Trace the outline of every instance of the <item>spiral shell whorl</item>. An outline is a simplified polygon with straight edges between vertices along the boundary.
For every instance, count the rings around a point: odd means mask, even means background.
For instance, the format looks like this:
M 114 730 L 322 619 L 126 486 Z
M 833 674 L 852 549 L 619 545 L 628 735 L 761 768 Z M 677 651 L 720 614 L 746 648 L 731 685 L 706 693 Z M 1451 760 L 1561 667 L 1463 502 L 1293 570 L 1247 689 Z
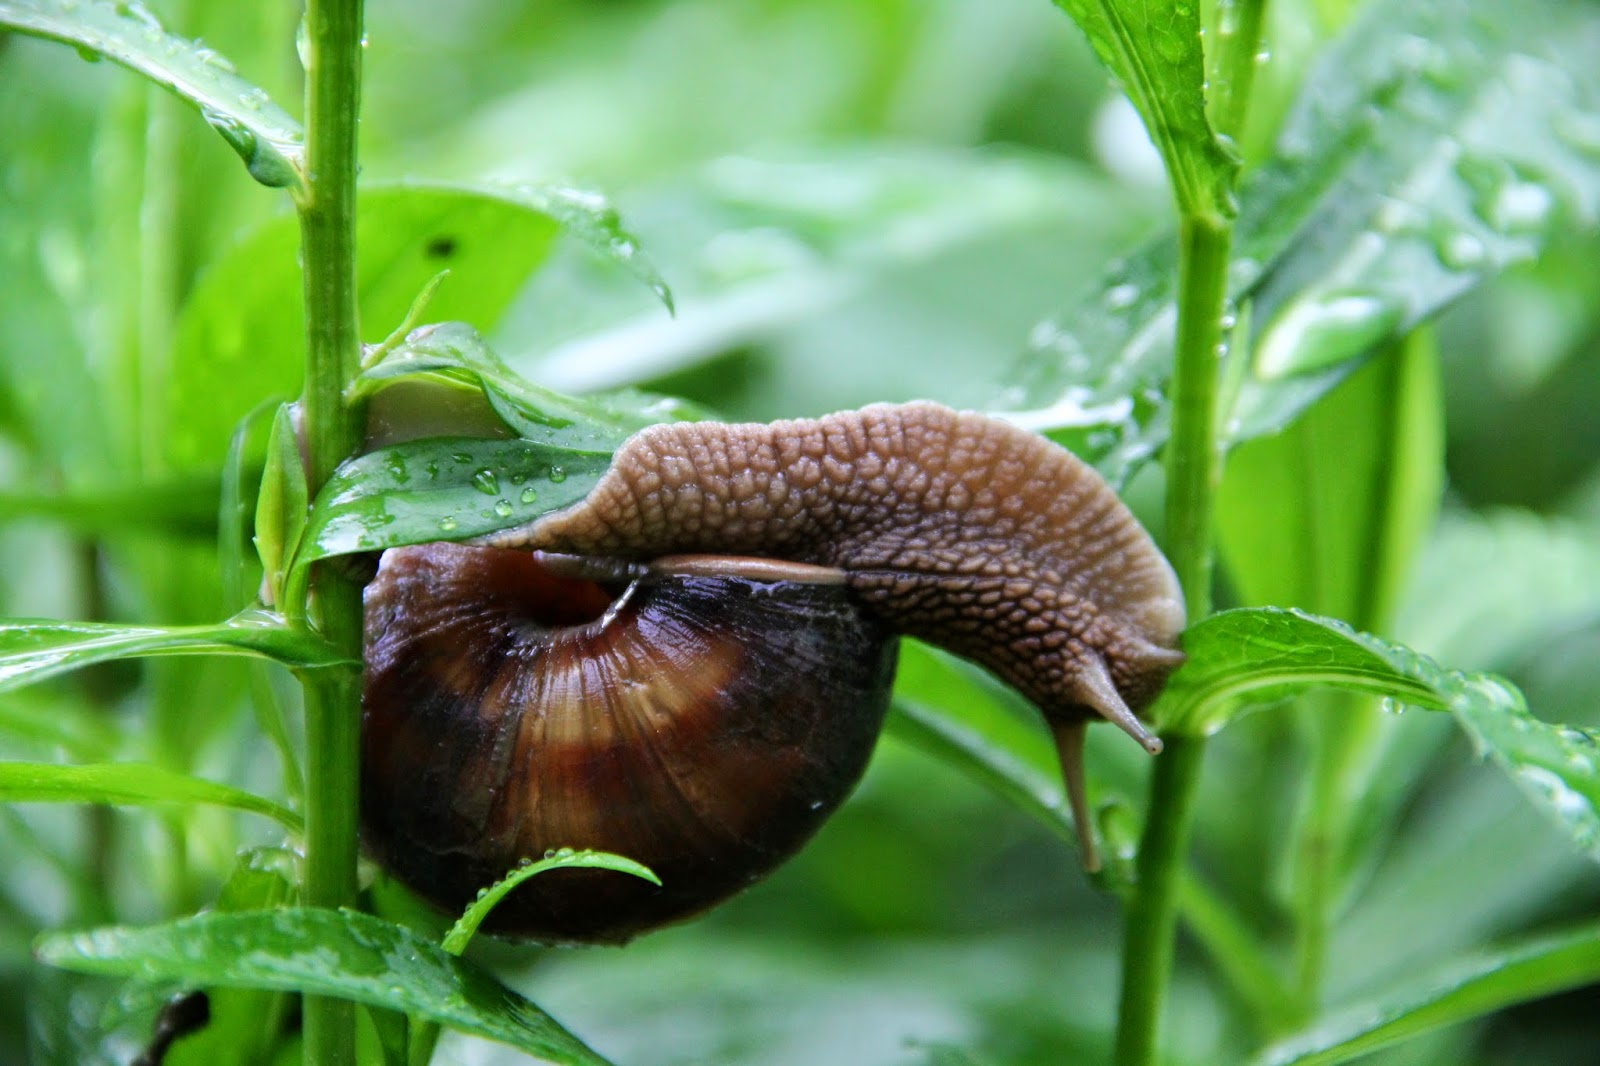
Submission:
M 453 913 L 522 860 L 559 847 L 606 849 L 645 863 L 664 881 L 661 888 L 613 871 L 559 870 L 528 880 L 493 912 L 489 929 L 546 940 L 618 941 L 706 908 L 758 879 L 801 846 L 854 786 L 870 757 L 888 702 L 895 647 L 884 627 L 858 610 L 839 587 L 756 583 L 730 578 L 652 578 L 635 584 L 596 621 L 578 621 L 606 603 L 598 588 L 550 575 L 530 553 L 436 544 L 389 551 L 368 588 L 361 797 L 364 840 L 376 860 L 420 894 Z

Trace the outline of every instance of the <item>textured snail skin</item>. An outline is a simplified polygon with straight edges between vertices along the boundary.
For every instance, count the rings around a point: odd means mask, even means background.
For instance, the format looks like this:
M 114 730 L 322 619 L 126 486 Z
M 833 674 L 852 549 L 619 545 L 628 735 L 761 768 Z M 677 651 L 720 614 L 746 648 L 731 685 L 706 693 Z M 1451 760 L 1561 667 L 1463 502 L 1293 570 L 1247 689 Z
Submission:
M 896 645 L 885 625 L 853 605 L 843 586 L 658 574 L 633 582 L 615 603 L 595 584 L 558 577 L 528 552 L 436 544 L 387 551 L 367 592 L 361 798 L 363 838 L 369 853 L 405 885 L 452 913 L 522 860 L 561 846 L 609 850 L 645 863 L 662 879 L 662 888 L 610 870 L 551 871 L 524 882 L 492 912 L 486 929 L 549 941 L 616 942 L 706 908 L 760 878 L 802 845 L 856 784 L 873 748 L 888 702 Z
M 1094 470 L 1052 442 L 992 417 L 921 403 L 871 406 L 822 418 L 758 424 L 675 423 L 653 426 L 628 439 L 595 489 L 581 503 L 490 539 L 495 544 L 642 561 L 681 554 L 764 557 L 843 570 L 847 585 L 891 627 L 984 665 L 1036 704 L 1053 726 L 1066 728 L 1096 714 L 1114 721 L 1154 752 L 1161 745 L 1131 714 L 1151 701 L 1182 656 L 1172 648 L 1185 619 L 1181 591 L 1168 564 L 1140 525 Z

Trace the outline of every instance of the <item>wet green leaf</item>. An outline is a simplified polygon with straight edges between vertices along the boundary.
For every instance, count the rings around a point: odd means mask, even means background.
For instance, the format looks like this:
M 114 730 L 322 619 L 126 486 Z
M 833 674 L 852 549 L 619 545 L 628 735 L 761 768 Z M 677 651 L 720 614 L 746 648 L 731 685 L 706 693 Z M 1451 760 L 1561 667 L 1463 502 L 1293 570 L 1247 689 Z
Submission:
M 301 816 L 271 801 L 241 790 L 150 765 L 127 763 L 76 765 L 0 761 L 0 802 L 19 803 L 45 802 L 148 806 L 175 806 L 213 805 L 259 814 L 273 819 L 294 833 L 302 829 Z
M 279 616 L 267 611 L 247 610 L 220 624 L 195 626 L 159 626 L 35 620 L 0 621 L 0 692 L 94 664 L 123 658 L 177 655 L 251 655 L 298 667 L 322 667 L 347 662 L 332 647 L 315 636 L 289 629 Z
M 297 122 L 268 98 L 265 91 L 238 76 L 229 60 L 197 42 L 168 33 L 143 3 L 105 0 L 0 0 L 0 26 L 65 43 L 93 56 L 103 56 L 142 74 L 196 106 L 203 117 L 244 161 L 252 177 L 268 187 L 299 187 L 303 182 L 304 151 L 303 134 Z
M 357 386 L 370 390 L 388 382 L 442 372 L 454 375 L 481 389 L 496 413 L 523 440 L 576 451 L 608 455 L 631 434 L 654 423 L 698 417 L 700 413 L 681 401 L 628 390 L 584 399 L 571 397 L 533 385 L 510 370 L 473 327 L 463 322 L 448 322 L 419 327 L 360 375 Z
M 566 232 L 581 241 L 600 258 L 621 268 L 643 284 L 665 305 L 669 312 L 673 310 L 673 297 L 665 281 L 649 258 L 643 253 L 635 236 L 623 226 L 619 215 L 607 197 L 594 190 L 562 185 L 530 183 L 512 183 L 462 187 L 460 191 L 489 196 L 542 213 L 556 220 Z
M 1535 255 L 1553 235 L 1592 225 L 1600 211 L 1600 135 L 1592 118 L 1600 102 L 1600 11 L 1572 0 L 1454 0 L 1428 5 L 1374 0 L 1315 65 L 1267 163 L 1243 182 L 1230 282 L 1232 299 L 1249 303 L 1256 334 L 1252 361 L 1225 432 L 1238 441 L 1278 430 L 1348 374 L 1355 359 L 1408 330 L 1504 267 Z M 1092 293 L 1062 316 L 1044 324 L 999 401 L 1023 424 L 1049 431 L 1119 482 L 1160 449 L 1167 434 L 1167 387 L 1174 323 L 1175 241 L 1169 237 L 1147 245 L 1114 267 Z
M 1508 682 L 1492 675 L 1448 671 L 1426 656 L 1328 619 L 1279 608 L 1251 608 L 1221 612 L 1188 629 L 1182 640 L 1189 661 L 1174 674 L 1154 712 L 1163 730 L 1193 735 L 1214 733 L 1248 706 L 1271 702 L 1308 689 L 1329 687 L 1384 697 L 1395 712 L 1410 706 L 1451 712 L 1479 749 L 1512 777 L 1540 808 L 1553 816 L 1576 845 L 1600 860 L 1600 733 L 1541 721 L 1529 714 L 1523 695 Z
M 1600 926 L 1592 925 L 1499 948 L 1480 951 L 1454 962 L 1422 980 L 1403 985 L 1370 1002 L 1333 1013 L 1306 1031 L 1274 1044 L 1252 1061 L 1252 1066 L 1326 1066 L 1347 1061 L 1441 1027 L 1484 1016 L 1513 1005 L 1600 981 Z
M 1594 858 L 1600 861 L 1600 730 L 1552 724 L 1534 718 L 1520 701 L 1512 705 L 1486 701 L 1459 701 L 1451 706 L 1455 716 L 1478 750 L 1506 772 L 1540 808 L 1553 813 L 1570 838 Z
M 532 1003 L 473 966 L 403 928 L 362 913 L 292 908 L 256 912 L 212 913 L 146 928 L 116 927 L 42 937 L 35 954 L 46 963 L 80 972 L 190 981 L 202 984 L 293 991 L 333 996 L 422 1017 L 462 1031 L 505 1043 L 545 1061 L 582 1066 L 606 1066 L 602 1059 Z
M 610 452 L 576 451 L 519 440 L 489 440 L 474 438 L 431 438 L 381 449 L 345 462 L 335 471 L 315 501 L 295 567 L 329 556 L 442 540 L 460 540 L 527 523 L 545 513 L 582 500 L 610 464 Z
M 1232 216 L 1236 207 L 1232 188 L 1239 161 L 1231 146 L 1214 133 L 1207 117 L 1204 87 L 1206 75 L 1201 37 L 1200 6 L 1195 0 L 1178 0 L 1171 4 L 1128 4 L 1105 0 L 1054 0 L 1084 31 L 1099 58 L 1126 91 L 1162 157 L 1182 213 L 1218 219 Z
M 564 848 L 547 854 L 542 860 L 520 866 L 480 893 L 443 937 L 440 946 L 447 954 L 460 957 L 483 922 L 495 907 L 516 887 L 531 877 L 551 870 L 565 868 L 587 868 L 608 869 L 642 878 L 658 886 L 662 883 L 648 868 L 630 859 L 604 852 Z M 439 1036 L 438 1024 L 418 1023 L 413 1020 L 406 1043 L 410 1046 L 409 1062 L 425 1064 L 430 1061 Z
M 662 883 L 651 870 L 633 860 L 611 853 L 589 850 L 558 849 L 540 860 L 518 867 L 482 892 L 454 924 L 442 940 L 441 947 L 451 955 L 461 956 L 482 923 L 507 894 L 527 879 L 552 870 L 570 868 L 606 869 L 635 876 L 658 886 Z

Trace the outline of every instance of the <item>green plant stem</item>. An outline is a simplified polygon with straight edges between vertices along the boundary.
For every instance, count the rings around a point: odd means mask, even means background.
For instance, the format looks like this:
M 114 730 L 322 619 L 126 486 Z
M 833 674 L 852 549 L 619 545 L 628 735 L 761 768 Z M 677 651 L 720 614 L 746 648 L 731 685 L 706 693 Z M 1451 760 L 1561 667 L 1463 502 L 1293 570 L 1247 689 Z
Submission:
M 1126 913 L 1123 948 L 1124 965 L 1116 1042 L 1117 1066 L 1144 1066 L 1155 1061 L 1161 1020 L 1172 967 L 1182 861 L 1187 846 L 1193 803 L 1202 763 L 1205 742 L 1197 738 L 1170 738 L 1153 775 L 1150 796 L 1150 819 L 1141 840 L 1137 866 L 1138 881 Z
M 1178 332 L 1172 390 L 1172 429 L 1167 454 L 1167 552 L 1184 592 L 1187 617 L 1191 624 L 1210 614 L 1213 560 L 1212 533 L 1214 498 L 1220 478 L 1220 454 L 1217 436 L 1217 394 L 1232 224 L 1185 218 L 1180 224 Z
M 1214 500 L 1221 474 L 1219 386 L 1232 232 L 1232 218 L 1186 209 L 1180 194 L 1178 317 L 1171 401 L 1172 423 L 1167 453 L 1166 539 L 1168 554 L 1184 592 L 1187 621 L 1192 624 L 1211 614 Z M 1125 914 L 1122 981 L 1115 1050 L 1117 1066 L 1148 1066 L 1156 1059 L 1163 1010 L 1172 973 L 1179 902 L 1205 744 L 1201 737 L 1164 737 L 1167 746 L 1153 768 L 1145 825 L 1136 864 L 1137 880 Z M 1218 41 L 1207 75 L 1216 85 L 1210 105 L 1212 126 L 1223 136 L 1236 133 L 1247 107 L 1266 0 L 1219 0 Z
M 356 374 L 360 351 L 355 288 L 355 178 L 363 9 L 362 0 L 308 0 L 306 7 L 306 182 L 298 203 L 302 239 L 308 363 L 301 409 L 309 488 L 313 496 L 334 469 L 359 444 L 360 412 L 344 402 L 344 388 Z M 301 674 L 306 708 L 307 750 L 305 902 L 332 909 L 356 903 L 356 794 L 358 769 L 359 676 L 354 670 L 332 669 Z M 355 1060 L 353 1004 L 325 997 L 306 996 L 304 1012 L 304 1055 L 307 1066 L 346 1066 Z M 322 566 L 312 582 L 315 622 L 331 642 L 356 658 L 360 652 L 360 590 L 331 567 Z M 302 623 L 313 612 L 303 600 L 283 607 Z
M 1187 616 L 1191 623 L 1209 615 L 1211 605 L 1213 499 L 1221 473 L 1217 436 L 1218 349 L 1221 343 L 1231 231 L 1230 223 L 1192 217 L 1180 223 L 1178 332 L 1172 402 L 1173 424 L 1168 453 L 1167 524 L 1168 554 L 1184 590 Z M 1172 969 L 1178 897 L 1205 743 L 1200 737 L 1170 737 L 1153 770 L 1149 803 L 1137 864 L 1138 879 L 1125 918 L 1122 985 L 1115 1060 L 1121 1066 L 1146 1066 L 1155 1060 L 1161 1017 Z
M 1266 0 L 1217 0 L 1216 45 L 1209 52 L 1214 57 L 1208 100 L 1209 118 L 1215 130 L 1236 137 L 1244 128 L 1257 65 L 1256 56 L 1260 42 Z

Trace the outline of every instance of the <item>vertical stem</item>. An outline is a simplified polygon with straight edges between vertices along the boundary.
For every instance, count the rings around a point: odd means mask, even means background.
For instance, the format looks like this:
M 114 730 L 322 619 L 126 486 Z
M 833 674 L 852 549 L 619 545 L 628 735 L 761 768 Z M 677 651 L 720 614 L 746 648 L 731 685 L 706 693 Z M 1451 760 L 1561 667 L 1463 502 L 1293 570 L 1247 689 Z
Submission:
M 308 0 L 305 11 L 307 144 L 306 184 L 297 204 L 301 226 L 308 362 L 301 404 L 310 489 L 313 495 L 359 443 L 359 412 L 345 404 L 344 391 L 359 363 L 355 262 L 355 177 L 363 9 L 362 0 Z M 304 894 L 308 905 L 333 908 L 352 905 L 356 899 L 356 803 L 359 676 L 352 670 L 334 669 L 303 673 L 308 756 L 306 804 L 306 863 Z M 354 1008 L 349 1002 L 307 995 L 304 1012 L 304 1053 L 307 1066 L 344 1066 L 354 1062 Z M 313 582 L 314 619 L 326 636 L 354 657 L 360 653 L 360 589 L 329 567 L 320 567 Z M 285 604 L 285 610 L 304 618 L 308 604 Z
M 1259 45 L 1266 0 L 1217 0 L 1217 28 L 1212 77 L 1207 103 L 1212 126 L 1220 132 L 1236 138 L 1243 129 L 1257 65 L 1256 56 Z
M 1166 504 L 1168 554 L 1184 592 L 1187 616 L 1192 624 L 1211 612 L 1212 548 L 1212 519 L 1215 493 L 1220 479 L 1220 454 L 1217 438 L 1217 398 L 1231 233 L 1231 223 L 1188 217 L 1180 222 L 1178 330 L 1172 391 L 1172 422 L 1167 454 L 1168 478 Z
M 1229 223 L 1188 217 L 1180 223 L 1178 330 L 1172 400 L 1173 418 L 1168 454 L 1167 521 L 1168 554 L 1185 592 L 1187 616 L 1192 623 L 1210 614 L 1211 602 L 1213 498 L 1221 472 L 1216 430 L 1218 373 L 1231 232 Z M 1164 737 L 1167 746 L 1154 765 L 1146 824 L 1137 861 L 1138 880 L 1125 917 L 1122 987 L 1116 1046 L 1117 1066 L 1144 1066 L 1155 1061 L 1162 1015 L 1172 968 L 1179 892 L 1205 744 L 1201 738 Z
M 358 443 L 360 426 L 344 402 L 344 389 L 357 373 L 360 354 L 355 285 L 355 208 L 356 128 L 359 109 L 362 0 L 308 0 L 306 7 L 307 124 L 306 183 L 299 200 L 308 350 L 307 374 L 302 402 L 309 486 L 313 495 Z
M 1218 438 L 1219 376 L 1232 232 L 1232 219 L 1198 209 L 1177 189 L 1180 209 L 1177 328 L 1170 439 L 1166 451 L 1168 479 L 1166 505 L 1167 551 L 1185 595 L 1187 620 L 1193 624 L 1211 613 L 1213 506 L 1222 465 Z M 1173 965 L 1178 908 L 1204 750 L 1203 738 L 1164 737 L 1167 746 L 1153 768 L 1146 822 L 1137 862 L 1137 881 L 1125 915 L 1122 984 L 1115 1052 L 1117 1066 L 1148 1066 L 1156 1060 L 1162 1016 Z M 1236 134 L 1245 113 L 1266 0 L 1218 0 L 1217 45 L 1208 60 L 1209 78 L 1216 87 L 1210 105 L 1212 127 L 1222 135 Z

